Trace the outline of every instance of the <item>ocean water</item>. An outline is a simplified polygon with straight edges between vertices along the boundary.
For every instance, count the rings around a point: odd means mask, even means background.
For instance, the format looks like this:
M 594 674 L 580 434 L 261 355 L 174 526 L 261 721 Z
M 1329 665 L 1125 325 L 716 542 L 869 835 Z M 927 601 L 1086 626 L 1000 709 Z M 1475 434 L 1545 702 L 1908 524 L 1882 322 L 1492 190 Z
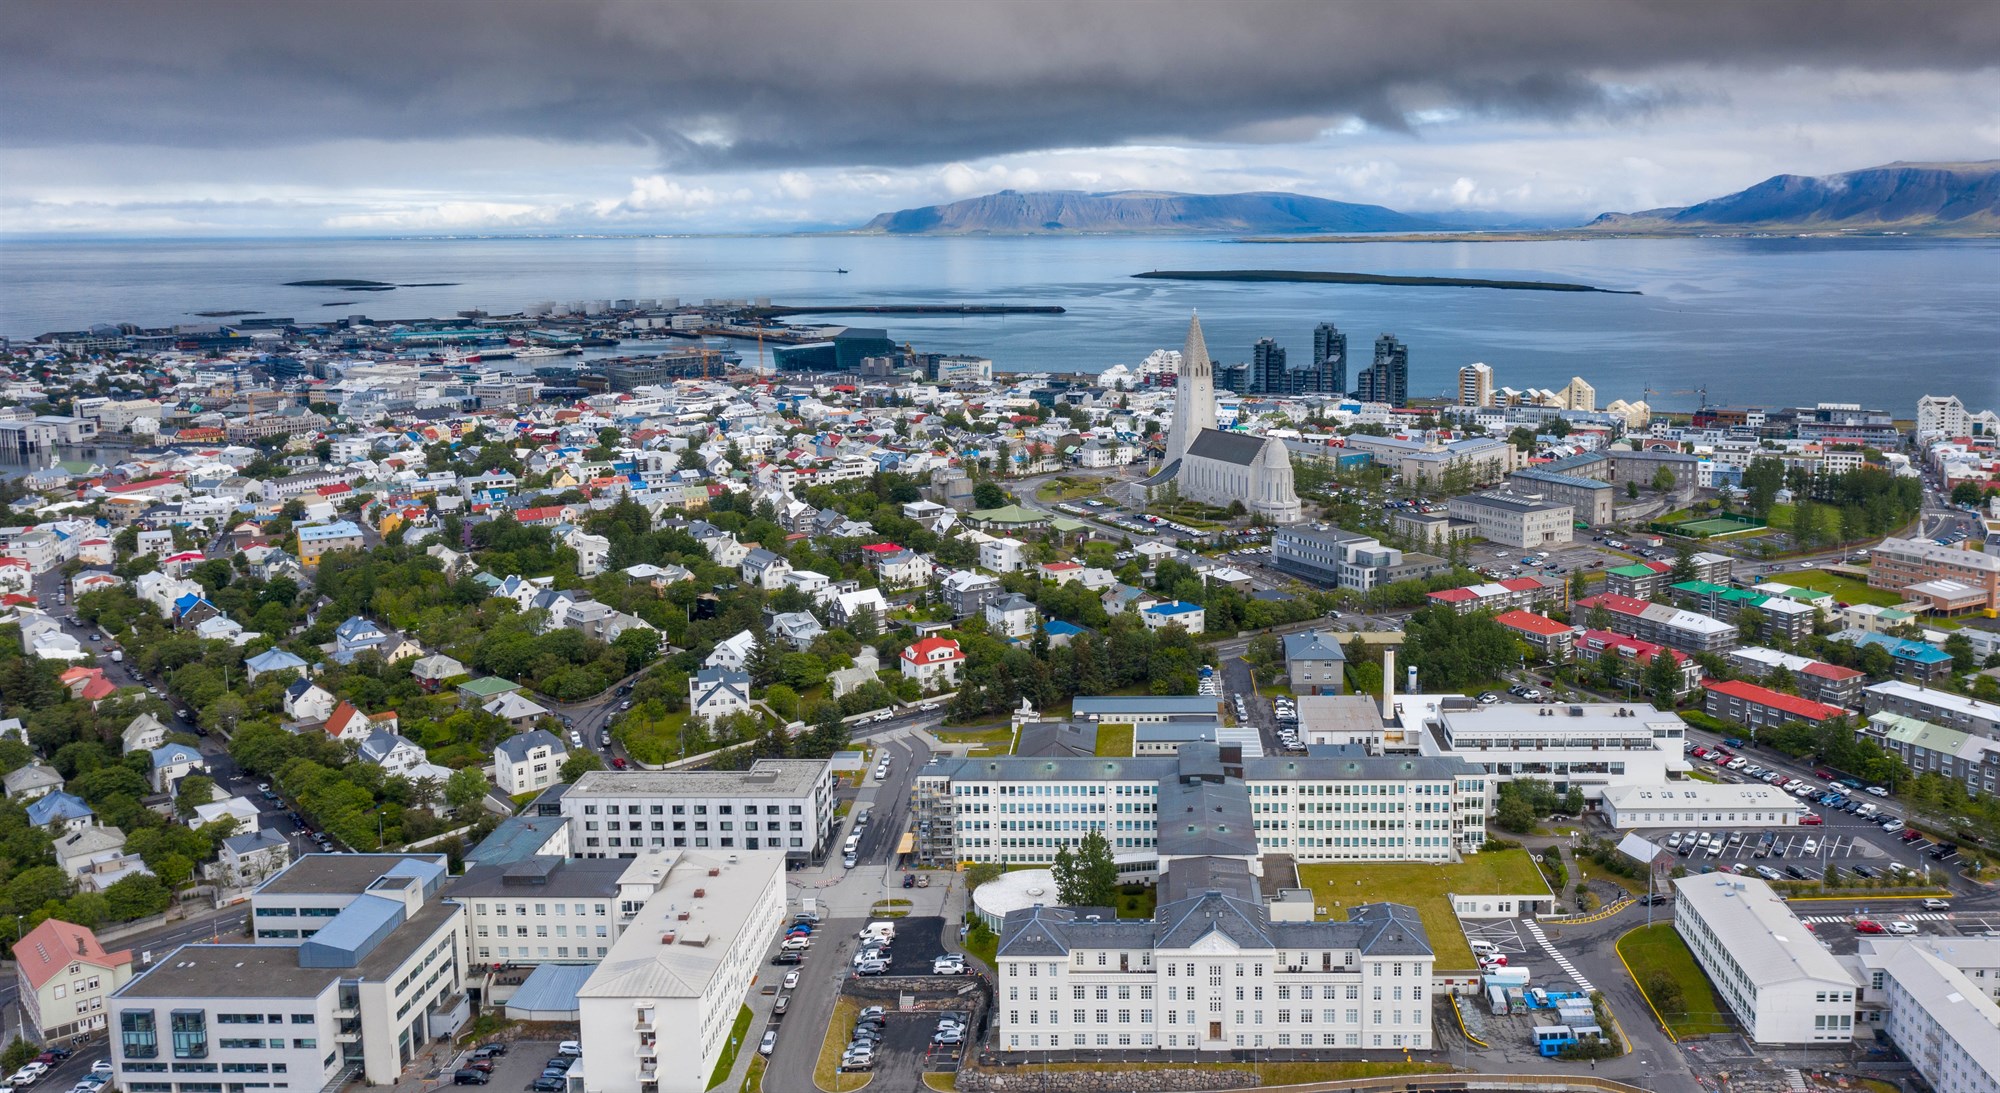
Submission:
M 1600 402 L 1645 397 L 1661 408 L 1691 408 L 1699 403 L 1766 405 L 1854 401 L 1909 417 L 1919 395 L 1956 393 L 1974 408 L 2000 404 L 2000 242 L 1897 239 L 1668 239 L 1455 243 L 1260 244 L 1191 237 L 968 238 L 734 237 L 0 242 L 0 332 L 18 338 L 100 322 L 203 322 L 194 312 L 240 309 L 303 320 L 362 313 L 378 320 L 443 316 L 470 307 L 505 313 L 536 302 L 635 297 L 768 298 L 782 304 L 960 302 L 1064 305 L 1064 316 L 826 318 L 877 327 L 921 349 L 991 355 L 999 369 L 1097 371 L 1180 343 L 1189 311 L 1199 309 L 1211 352 L 1223 362 L 1247 360 L 1255 339 L 1273 336 L 1299 360 L 1309 355 L 1313 325 L 1330 320 L 1349 335 L 1350 374 L 1367 363 L 1376 336 L 1391 331 L 1410 346 L 1412 395 L 1450 391 L 1461 364 L 1484 360 L 1505 387 L 1559 387 L 1578 374 L 1597 387 Z M 1131 278 L 1146 270 L 1272 268 L 1578 282 L 1642 295 L 1419 287 L 1169 282 Z M 315 277 L 453 284 L 373 293 L 282 286 Z

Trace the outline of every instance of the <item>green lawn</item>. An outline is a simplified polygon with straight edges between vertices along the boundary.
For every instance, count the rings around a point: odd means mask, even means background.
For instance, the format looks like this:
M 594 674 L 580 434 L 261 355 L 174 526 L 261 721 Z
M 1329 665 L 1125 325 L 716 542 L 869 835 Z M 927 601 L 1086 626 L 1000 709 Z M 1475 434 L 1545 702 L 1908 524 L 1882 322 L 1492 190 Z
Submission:
M 1036 489 L 1036 499 L 1045 502 L 1069 501 L 1094 496 L 1101 492 L 1105 481 L 1091 478 L 1063 476 L 1049 480 Z
M 1117 899 L 1116 911 L 1119 918 L 1149 920 L 1153 917 L 1156 906 L 1157 887 L 1149 885 L 1128 885 L 1120 887 Z
M 1644 993 L 1644 980 L 1653 969 L 1665 970 L 1679 986 L 1682 998 L 1679 1008 L 1670 1010 L 1649 998 L 1676 1037 L 1725 1033 L 1732 1028 L 1726 1006 L 1671 923 L 1662 922 L 1636 929 L 1622 936 L 1616 946 L 1625 963 L 1640 980 L 1639 986 Z
M 1441 968 L 1457 971 L 1475 966 L 1470 950 L 1446 894 L 1547 894 L 1550 890 L 1527 851 L 1515 849 L 1491 853 L 1477 853 L 1456 864 L 1396 863 L 1311 864 L 1298 866 L 1301 882 L 1314 891 L 1315 905 L 1327 907 L 1332 917 L 1345 919 L 1345 907 L 1368 902 L 1399 902 L 1418 909 Z
M 1133 754 L 1135 731 L 1135 726 L 1116 724 L 1111 725 L 1101 724 L 1097 727 L 1095 754 L 1099 756 L 1118 757 L 1129 757 Z
M 748 1005 L 742 1006 L 732 1029 L 730 1039 L 725 1045 L 707 1087 L 712 1089 L 723 1082 L 733 1069 L 734 1061 L 753 1020 L 753 1013 Z
M 1013 733 L 1010 727 L 1003 726 L 989 729 L 964 731 L 949 731 L 933 730 L 933 735 L 945 743 L 974 745 L 970 754 L 1007 754 L 1012 749 Z
M 1765 580 L 1833 594 L 1838 600 L 1851 604 L 1871 604 L 1885 606 L 1893 606 L 1904 601 L 1903 595 L 1891 590 L 1871 588 L 1864 581 L 1815 569 L 1772 574 Z

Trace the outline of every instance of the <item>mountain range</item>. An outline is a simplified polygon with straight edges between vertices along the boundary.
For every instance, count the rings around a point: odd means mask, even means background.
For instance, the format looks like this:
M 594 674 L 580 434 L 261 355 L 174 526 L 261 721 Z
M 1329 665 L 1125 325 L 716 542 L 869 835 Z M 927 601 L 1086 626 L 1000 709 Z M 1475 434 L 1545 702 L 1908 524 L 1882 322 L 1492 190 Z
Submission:
M 1259 192 L 1205 195 L 1150 191 L 1005 191 L 965 200 L 880 214 L 859 230 L 889 234 L 1037 234 L 1169 232 L 1292 235 L 1499 230 L 1526 231 L 1565 226 L 1551 218 L 1475 212 L 1405 213 L 1377 205 L 1348 203 L 1284 192 Z M 1739 192 L 1687 206 L 1601 215 L 1581 226 L 1582 231 L 1629 234 L 1674 234 L 1723 231 L 1895 230 L 1953 234 L 1982 234 L 2000 231 L 2000 160 L 1977 162 L 1896 163 L 1828 176 L 1778 175 Z
M 1896 163 L 1826 176 L 1778 175 L 1741 191 L 1688 206 L 1601 215 L 1585 226 L 1590 229 L 1626 232 L 1732 229 L 1796 229 L 1897 230 L 1984 232 L 2000 230 L 2000 160 L 1957 163 Z

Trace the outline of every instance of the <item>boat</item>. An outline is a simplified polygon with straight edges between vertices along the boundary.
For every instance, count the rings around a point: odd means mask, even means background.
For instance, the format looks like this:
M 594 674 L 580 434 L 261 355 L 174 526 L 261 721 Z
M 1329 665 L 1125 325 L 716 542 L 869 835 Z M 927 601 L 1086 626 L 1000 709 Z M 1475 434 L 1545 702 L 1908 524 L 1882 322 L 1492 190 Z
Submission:
M 563 356 L 567 354 L 565 350 L 547 347 L 530 347 L 516 350 L 513 355 L 516 359 L 533 359 Z
M 842 268 L 837 268 L 835 272 L 838 274 L 845 274 L 849 273 L 849 270 Z

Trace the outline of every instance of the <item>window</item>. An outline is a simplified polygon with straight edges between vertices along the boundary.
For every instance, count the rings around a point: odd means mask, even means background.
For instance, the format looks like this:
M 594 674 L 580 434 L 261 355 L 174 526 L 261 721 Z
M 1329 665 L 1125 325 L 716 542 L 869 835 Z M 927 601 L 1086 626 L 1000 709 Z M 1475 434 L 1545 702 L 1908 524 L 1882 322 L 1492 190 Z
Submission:
M 207 1054 L 206 1014 L 199 1010 L 175 1010 L 170 1015 L 170 1024 L 173 1041 L 174 1057 L 181 1059 L 196 1059 L 205 1058 Z

